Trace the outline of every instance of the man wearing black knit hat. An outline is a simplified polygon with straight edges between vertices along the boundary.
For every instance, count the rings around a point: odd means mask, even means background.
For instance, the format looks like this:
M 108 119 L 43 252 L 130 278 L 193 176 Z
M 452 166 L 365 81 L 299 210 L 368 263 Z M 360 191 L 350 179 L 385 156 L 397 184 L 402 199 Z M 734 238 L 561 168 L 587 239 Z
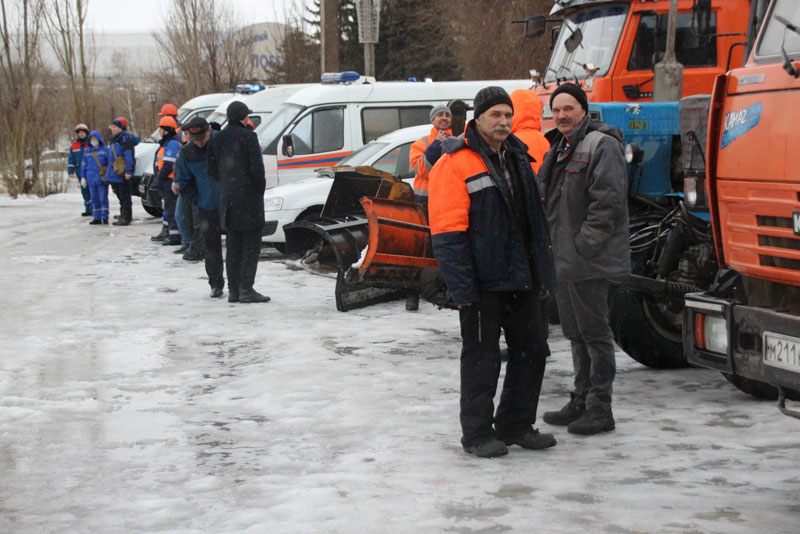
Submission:
M 269 302 L 270 298 L 253 289 L 261 245 L 261 231 L 264 224 L 264 207 L 263 196 L 266 184 L 265 173 L 261 151 L 256 134 L 245 126 L 250 110 L 242 101 L 233 101 L 227 108 L 228 125 L 209 140 L 207 172 L 209 176 L 219 182 L 220 190 L 219 212 L 221 229 L 226 232 L 226 268 L 228 279 L 228 302 L 255 303 Z
M 546 134 L 551 145 L 538 174 L 545 193 L 547 214 L 553 246 L 558 280 L 557 301 L 562 331 L 571 342 L 575 379 L 569 402 L 559 410 L 545 413 L 542 419 L 549 424 L 566 426 L 570 433 L 593 434 L 614 430 L 615 424 L 611 408 L 612 385 L 615 374 L 614 342 L 608 319 L 608 280 L 626 275 L 630 270 L 630 254 L 628 242 L 627 175 L 622 149 L 622 132 L 601 122 L 592 120 L 588 112 L 588 99 L 579 85 L 564 82 L 552 94 L 550 102 L 556 128 Z
M 463 136 L 449 138 L 443 142 L 444 154 L 431 170 L 429 184 L 429 218 L 435 255 L 453 300 L 458 306 L 462 337 L 460 418 L 462 430 L 461 444 L 466 452 L 482 458 L 508 454 L 508 446 L 517 445 L 527 449 L 543 449 L 556 445 L 556 439 L 533 428 L 545 366 L 547 343 L 542 327 L 540 299 L 555 288 L 553 261 L 544 209 L 525 145 L 510 133 L 513 117 L 513 103 L 503 88 L 491 86 L 480 90 L 474 99 L 474 119 L 468 123 Z M 494 402 L 501 365 L 499 339 L 501 327 L 505 331 L 509 354 L 504 384 L 496 412 Z

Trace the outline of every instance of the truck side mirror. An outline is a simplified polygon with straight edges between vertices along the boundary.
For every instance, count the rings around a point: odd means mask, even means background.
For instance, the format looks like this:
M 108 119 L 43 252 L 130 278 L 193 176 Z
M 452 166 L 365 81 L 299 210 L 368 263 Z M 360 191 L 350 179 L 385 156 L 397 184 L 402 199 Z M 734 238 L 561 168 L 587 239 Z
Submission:
M 546 20 L 544 15 L 534 15 L 526 17 L 524 33 L 525 38 L 535 38 L 540 36 L 544 33 Z
M 580 28 L 576 28 L 572 33 L 565 41 L 564 45 L 567 51 L 567 52 L 571 53 L 581 45 L 583 37 L 582 32 Z
M 282 142 L 282 154 L 288 157 L 293 157 L 294 153 L 293 138 L 291 134 L 283 135 Z

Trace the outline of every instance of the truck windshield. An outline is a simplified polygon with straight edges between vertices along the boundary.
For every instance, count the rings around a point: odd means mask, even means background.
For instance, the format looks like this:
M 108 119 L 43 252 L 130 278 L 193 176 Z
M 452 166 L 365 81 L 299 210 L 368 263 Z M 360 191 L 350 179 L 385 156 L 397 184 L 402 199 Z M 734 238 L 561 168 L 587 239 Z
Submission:
M 800 27 L 800 4 L 795 0 L 778 0 L 775 4 L 772 12 L 768 20 L 756 53 L 757 57 L 762 58 L 781 57 L 781 45 L 791 59 L 800 57 L 800 34 L 788 28 L 785 23 L 778 20 L 778 16 L 795 27 Z
M 619 5 L 615 4 L 581 9 L 567 16 L 563 23 L 544 79 L 545 83 L 554 82 L 558 79 L 574 80 L 586 78 L 587 74 L 582 65 L 593 64 L 598 70 L 596 76 L 604 76 L 610 68 L 628 12 L 628 5 Z M 568 52 L 565 42 L 578 28 L 582 34 L 582 41 L 572 52 Z
M 277 147 L 279 136 L 286 128 L 302 111 L 304 107 L 296 104 L 286 103 L 282 103 L 271 116 L 256 129 L 260 146 L 264 147 L 264 154 L 273 155 L 277 155 Z

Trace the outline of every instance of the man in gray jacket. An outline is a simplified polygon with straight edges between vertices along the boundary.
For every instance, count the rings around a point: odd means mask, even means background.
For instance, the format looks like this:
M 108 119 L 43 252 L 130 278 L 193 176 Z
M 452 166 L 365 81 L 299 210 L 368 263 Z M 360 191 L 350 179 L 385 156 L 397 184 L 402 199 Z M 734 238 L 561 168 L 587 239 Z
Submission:
M 615 374 L 615 347 L 608 319 L 609 279 L 626 275 L 631 270 L 628 240 L 627 175 L 621 142 L 623 137 L 620 131 L 589 117 L 587 97 L 579 85 L 563 82 L 553 93 L 550 100 L 556 128 L 547 134 L 552 146 L 545 157 L 539 175 L 546 199 L 546 210 L 553 244 L 557 279 L 557 301 L 563 333 L 571 342 L 575 379 L 570 401 L 558 411 L 546 412 L 543 416 L 545 423 L 568 426 L 569 433 L 592 434 L 614 430 L 615 424 L 611 408 L 613 378 Z

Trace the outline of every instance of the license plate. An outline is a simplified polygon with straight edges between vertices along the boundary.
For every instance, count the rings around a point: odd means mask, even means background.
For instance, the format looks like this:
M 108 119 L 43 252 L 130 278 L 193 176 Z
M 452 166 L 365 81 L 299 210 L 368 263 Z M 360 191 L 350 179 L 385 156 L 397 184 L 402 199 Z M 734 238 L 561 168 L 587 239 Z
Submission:
M 794 211 L 792 215 L 793 215 L 793 230 L 795 235 L 800 235 L 800 211 Z
M 765 364 L 793 371 L 800 372 L 800 339 L 770 332 L 763 333 L 764 349 L 763 359 Z

